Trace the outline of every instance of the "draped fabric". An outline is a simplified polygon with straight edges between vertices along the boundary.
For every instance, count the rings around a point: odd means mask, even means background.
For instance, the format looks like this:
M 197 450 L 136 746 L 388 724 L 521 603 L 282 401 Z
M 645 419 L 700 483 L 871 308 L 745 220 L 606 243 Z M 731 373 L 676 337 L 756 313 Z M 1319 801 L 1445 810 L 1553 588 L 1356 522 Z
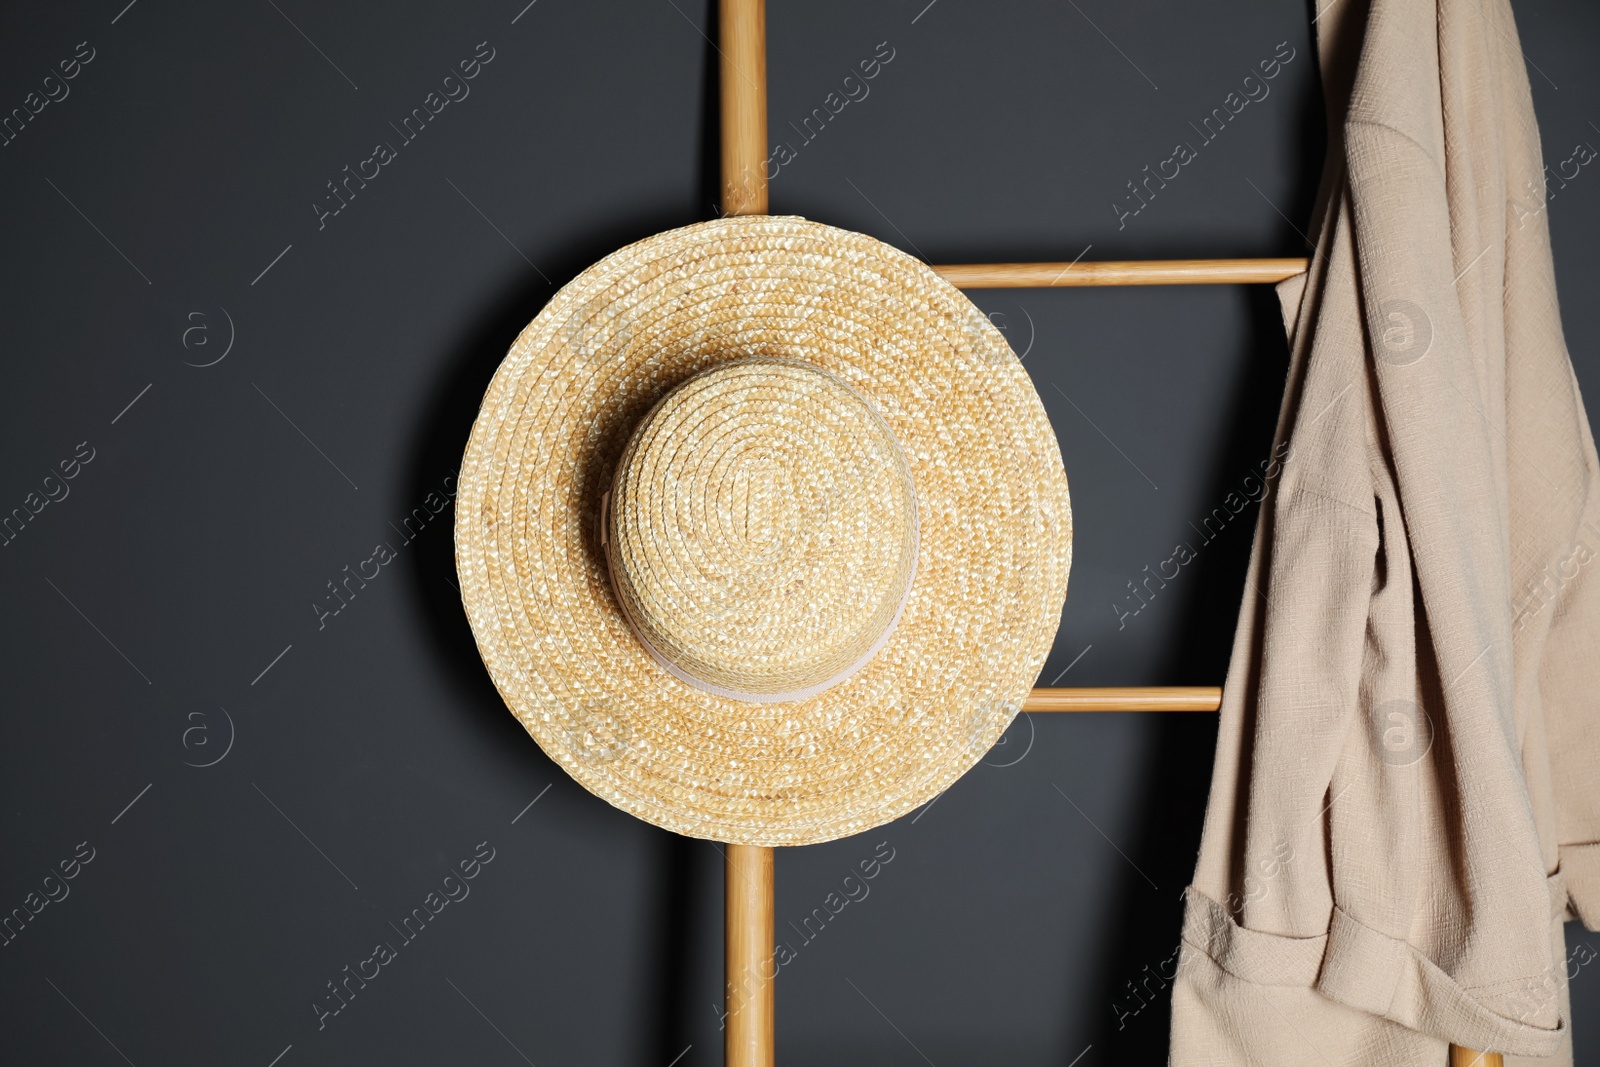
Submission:
M 1188 896 L 1170 1039 L 1173 1065 L 1444 1064 L 1448 1043 L 1508 1053 L 1508 1062 L 1570 1063 L 1563 919 L 1600 927 L 1600 487 L 1596 452 L 1560 328 L 1546 217 L 1542 158 L 1523 58 L 1507 0 L 1326 0 L 1316 28 L 1331 130 L 1309 273 L 1280 286 L 1292 360 L 1228 674 L 1202 848 Z

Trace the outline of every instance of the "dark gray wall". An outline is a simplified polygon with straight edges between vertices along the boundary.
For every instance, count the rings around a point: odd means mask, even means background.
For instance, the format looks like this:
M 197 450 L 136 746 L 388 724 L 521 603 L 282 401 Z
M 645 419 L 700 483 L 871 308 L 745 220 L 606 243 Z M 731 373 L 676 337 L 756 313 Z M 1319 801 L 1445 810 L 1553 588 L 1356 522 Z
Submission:
M 67 890 L 0 951 L 0 1058 L 9 1063 L 538 1063 L 689 1065 L 720 1063 L 720 855 L 625 817 L 570 783 L 503 709 L 478 660 L 454 589 L 448 510 L 405 545 L 394 527 L 453 471 L 486 381 L 512 338 L 566 278 L 625 241 L 709 216 L 715 190 L 708 0 L 420 4 L 111 0 L 91 5 L 10 5 L 0 13 L 0 108 L 63 91 L 0 151 L 1 511 L 63 491 L 1 551 L 0 910 Z M 1323 141 L 1308 10 L 1302 2 L 978 4 L 970 0 L 774 3 L 769 14 L 771 134 L 798 149 L 772 186 L 772 207 L 865 231 L 935 261 L 1299 254 Z M 799 951 L 778 979 L 783 1063 L 1154 1064 L 1165 1062 L 1165 998 L 1140 1009 L 1124 986 L 1172 954 L 1209 774 L 1212 717 L 1087 715 L 1023 718 L 999 749 L 933 806 L 867 836 L 780 854 L 779 930 Z M 1287 355 L 1270 289 L 1218 287 L 980 294 L 1034 374 L 1066 454 L 1078 526 L 1072 592 L 1046 683 L 1220 683 L 1253 519 L 1245 513 L 1145 609 L 1119 618 L 1128 581 L 1166 555 L 1266 454 Z M 1552 169 L 1581 141 L 1600 144 L 1600 15 L 1581 0 L 1520 0 L 1518 10 Z M 1586 167 L 1549 204 L 1572 354 L 1590 391 L 1600 388 L 1599 178 Z M 1120 220 L 1111 203 L 1283 41 L 1296 58 L 1247 110 L 1141 213 Z M 318 199 L 482 42 L 493 61 L 337 215 L 318 220 Z M 883 41 L 894 55 L 869 87 L 808 144 L 791 129 Z M 806 941 L 799 920 L 881 843 L 887 862 L 861 899 Z M 410 944 L 392 928 L 482 843 L 492 859 Z M 381 974 L 320 1029 L 314 1003 L 381 940 L 401 946 Z M 340 614 L 319 621 L 312 604 L 382 540 L 399 554 Z M 1579 1061 L 1600 1064 L 1600 977 L 1575 979 Z M 44 83 L 63 60 L 74 79 Z M 65 860 L 75 879 L 44 881 Z

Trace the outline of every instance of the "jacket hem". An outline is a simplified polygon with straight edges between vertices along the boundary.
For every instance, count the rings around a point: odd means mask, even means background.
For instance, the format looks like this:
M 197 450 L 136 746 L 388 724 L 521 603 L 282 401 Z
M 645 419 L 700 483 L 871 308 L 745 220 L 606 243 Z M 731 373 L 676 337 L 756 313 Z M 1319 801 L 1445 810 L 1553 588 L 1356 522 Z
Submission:
M 1241 927 L 1222 906 L 1192 886 L 1187 889 L 1183 940 L 1230 975 L 1257 985 L 1306 987 L 1342 1005 L 1385 1019 L 1427 1035 L 1469 1047 L 1527 1056 L 1549 1056 L 1558 1051 L 1565 1027 L 1557 1012 L 1552 1026 L 1541 1026 L 1499 1015 L 1483 1005 L 1450 976 L 1406 942 L 1365 926 L 1335 906 L 1327 933 L 1306 938 L 1271 934 Z

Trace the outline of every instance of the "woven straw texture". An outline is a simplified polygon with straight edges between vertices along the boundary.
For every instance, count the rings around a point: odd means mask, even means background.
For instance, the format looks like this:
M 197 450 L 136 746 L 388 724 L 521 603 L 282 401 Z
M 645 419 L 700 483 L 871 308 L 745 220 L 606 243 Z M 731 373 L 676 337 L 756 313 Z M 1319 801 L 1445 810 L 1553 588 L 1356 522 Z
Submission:
M 743 844 L 792 845 L 832 840 L 888 822 L 937 795 L 976 762 L 1015 718 L 1049 651 L 1060 617 L 1072 551 L 1067 483 L 1054 433 L 1025 370 L 984 314 L 922 263 L 872 238 L 796 218 L 756 216 L 718 220 L 656 235 L 608 256 L 561 290 L 518 337 L 488 388 L 463 461 L 457 500 L 457 562 L 464 605 L 486 666 L 507 704 L 546 753 L 590 791 L 639 818 L 685 835 Z M 640 637 L 690 675 L 728 689 L 771 695 L 848 674 L 807 699 L 766 702 L 720 695 L 668 671 Z M 851 674 L 849 669 L 883 632 L 902 608 L 883 645 Z
M 610 499 L 607 556 L 618 601 L 637 633 L 673 673 L 701 687 L 750 700 L 801 699 L 852 673 L 889 637 L 909 592 L 917 547 L 915 491 L 906 462 L 890 429 L 861 395 L 827 372 L 790 360 L 754 359 L 724 363 L 677 386 L 644 420 L 618 466 Z

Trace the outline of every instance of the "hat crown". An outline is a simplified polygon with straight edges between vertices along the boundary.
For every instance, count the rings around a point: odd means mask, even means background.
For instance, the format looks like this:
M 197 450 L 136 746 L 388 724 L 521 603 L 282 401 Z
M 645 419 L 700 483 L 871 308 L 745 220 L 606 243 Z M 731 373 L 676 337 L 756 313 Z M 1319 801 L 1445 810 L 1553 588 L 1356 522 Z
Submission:
M 804 699 L 849 677 L 885 643 L 910 593 L 918 550 L 916 498 L 908 464 L 889 425 L 855 389 L 826 371 L 798 361 L 753 357 L 724 363 L 681 384 L 658 403 L 635 431 L 614 475 L 606 524 L 607 556 L 619 605 L 644 646 L 678 678 L 719 695 L 764 702 Z

